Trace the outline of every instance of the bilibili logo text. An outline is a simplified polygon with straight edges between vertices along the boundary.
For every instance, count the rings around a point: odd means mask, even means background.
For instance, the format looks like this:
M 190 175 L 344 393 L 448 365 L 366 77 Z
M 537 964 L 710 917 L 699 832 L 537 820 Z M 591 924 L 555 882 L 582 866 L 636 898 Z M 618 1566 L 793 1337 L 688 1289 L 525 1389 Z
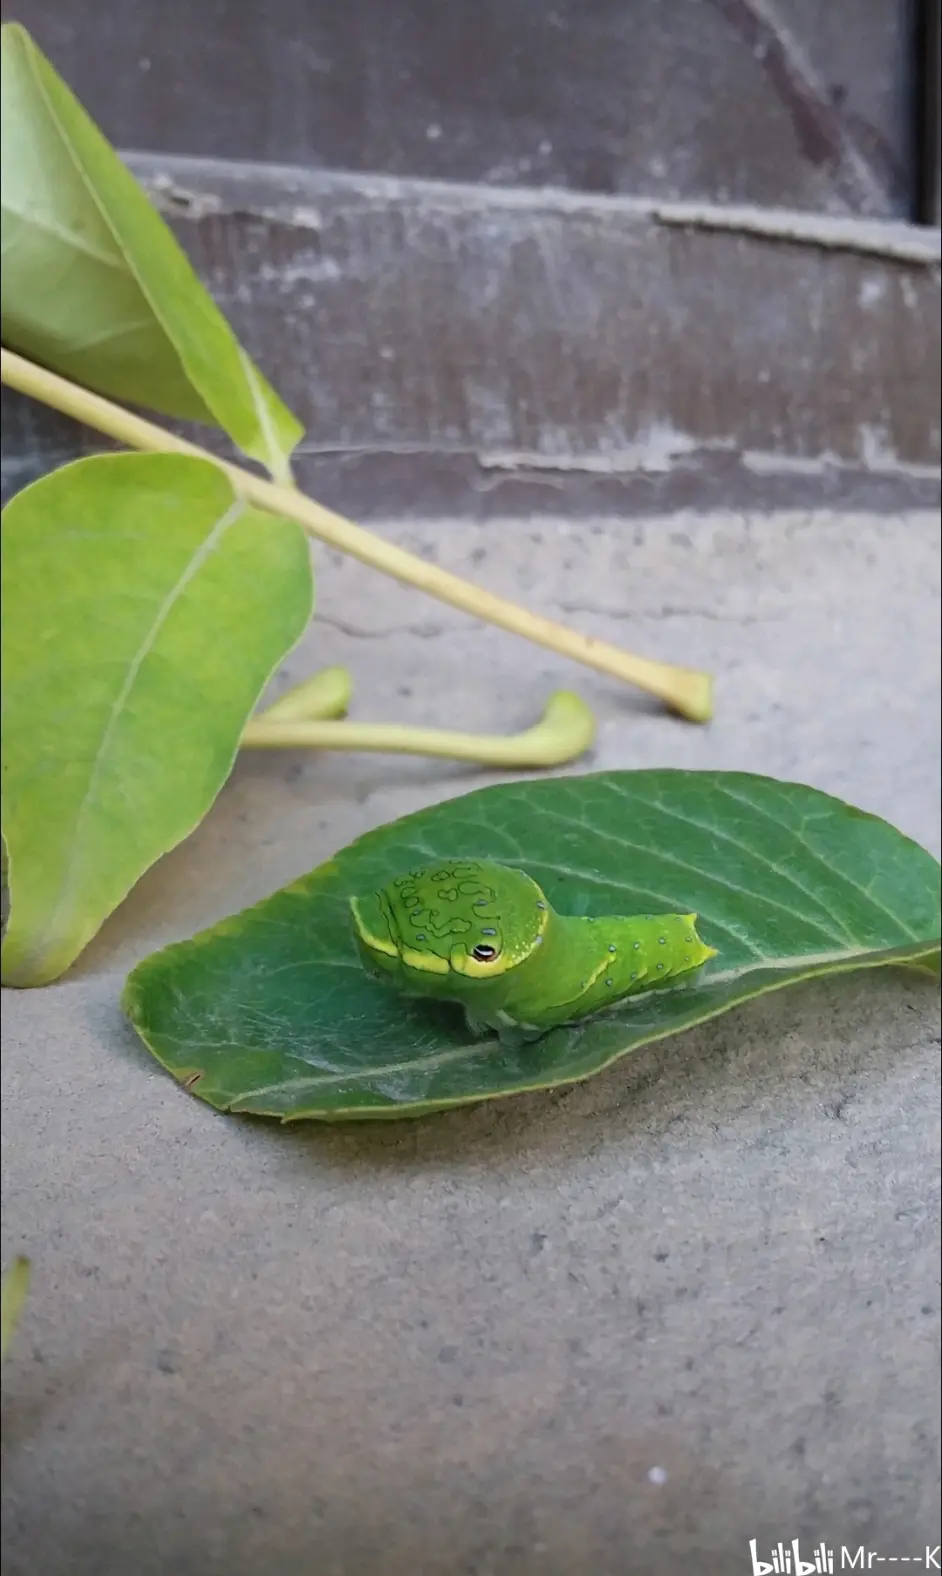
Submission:
M 868 1572 L 880 1570 L 887 1566 L 901 1566 L 928 1571 L 942 1571 L 942 1545 L 926 1546 L 921 1554 L 889 1554 L 859 1546 L 853 1548 L 843 1545 L 838 1548 L 827 1546 L 823 1541 L 810 1548 L 807 1544 L 803 1550 L 797 1538 L 786 1544 L 780 1541 L 767 1552 L 767 1557 L 760 1558 L 755 1538 L 749 1542 L 753 1576 L 834 1576 L 835 1572 L 851 1571 Z

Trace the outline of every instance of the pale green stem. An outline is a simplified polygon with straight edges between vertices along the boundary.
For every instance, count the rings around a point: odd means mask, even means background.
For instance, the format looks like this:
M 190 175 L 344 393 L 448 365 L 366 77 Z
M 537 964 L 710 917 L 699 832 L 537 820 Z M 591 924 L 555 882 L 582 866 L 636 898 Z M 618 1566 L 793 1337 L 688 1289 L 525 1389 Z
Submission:
M 329 750 L 400 753 L 468 761 L 501 768 L 546 768 L 573 760 L 589 748 L 595 736 L 595 719 L 590 709 L 576 694 L 562 690 L 551 696 L 540 722 L 516 736 L 486 735 L 391 725 L 328 721 L 271 721 L 269 712 L 247 724 L 242 737 L 242 745 L 255 748 L 312 748 Z
M 712 680 L 706 674 L 640 657 L 536 615 L 407 552 L 344 519 L 294 489 L 260 479 L 128 411 L 5 349 L 2 353 L 2 382 L 129 446 L 146 451 L 197 455 L 218 465 L 226 472 L 239 495 L 263 510 L 294 520 L 310 535 L 473 616 L 653 694 L 688 719 L 704 723 L 712 714 Z
M 490 766 L 518 768 L 554 766 L 575 759 L 592 744 L 596 721 L 590 709 L 574 693 L 562 691 L 551 696 L 540 723 L 518 735 L 478 735 L 455 731 L 333 720 L 346 715 L 352 690 L 351 676 L 343 667 L 324 669 L 285 693 L 246 725 L 241 742 L 243 748 L 299 748 L 410 754 L 471 761 Z

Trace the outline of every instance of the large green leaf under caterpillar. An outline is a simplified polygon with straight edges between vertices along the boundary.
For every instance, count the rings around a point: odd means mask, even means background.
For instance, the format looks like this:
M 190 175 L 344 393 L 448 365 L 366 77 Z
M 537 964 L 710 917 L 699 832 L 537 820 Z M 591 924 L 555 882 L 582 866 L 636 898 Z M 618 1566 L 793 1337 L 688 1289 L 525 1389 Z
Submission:
M 898 963 L 918 966 L 914 989 L 939 965 L 939 866 L 931 855 L 883 821 L 813 789 L 747 774 L 644 770 L 525 782 L 484 789 L 378 828 L 293 885 L 193 939 L 154 954 L 134 969 L 125 988 L 125 1009 L 146 1044 L 179 1081 L 217 1108 L 295 1119 L 400 1117 L 586 1078 L 634 1048 L 695 1025 L 753 997 L 817 975 Z M 469 1033 L 460 1010 L 446 1003 L 408 1000 L 369 980 L 357 956 L 348 910 L 350 896 L 378 889 L 397 872 L 462 853 L 527 870 L 562 915 L 697 912 L 703 941 L 719 952 L 687 989 L 658 991 L 517 1048 Z

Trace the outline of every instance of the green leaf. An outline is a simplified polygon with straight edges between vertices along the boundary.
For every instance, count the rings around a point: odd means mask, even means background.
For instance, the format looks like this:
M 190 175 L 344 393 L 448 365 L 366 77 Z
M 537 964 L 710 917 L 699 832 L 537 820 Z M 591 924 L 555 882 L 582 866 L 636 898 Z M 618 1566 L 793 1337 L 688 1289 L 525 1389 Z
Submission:
M 436 1109 L 585 1079 L 634 1048 L 719 1015 L 747 999 L 815 975 L 913 960 L 928 963 L 940 951 L 939 866 L 929 854 L 884 822 L 813 789 L 746 774 L 643 770 L 520 783 L 478 791 L 372 831 L 306 877 L 239 916 L 144 960 L 128 977 L 123 1006 L 156 1058 L 199 1097 L 218 1108 L 297 1120 L 413 1116 Z M 369 979 L 357 962 L 347 911 L 348 896 L 375 889 L 405 869 L 447 856 L 491 858 L 527 869 L 561 913 L 594 915 L 696 910 L 701 937 L 720 952 L 692 987 L 643 995 L 612 1013 L 552 1033 L 520 1050 L 470 1036 L 459 1008 L 402 998 Z
M 8 853 L 11 915 L 2 953 L 4 984 L 33 985 L 49 982 L 70 964 L 144 871 L 200 823 L 230 772 L 245 722 L 275 668 L 303 631 L 312 610 L 312 584 L 308 545 L 298 525 L 257 511 L 238 499 L 226 474 L 208 460 L 170 455 L 112 455 L 80 459 L 15 495 L 2 516 L 2 830 Z
M 218 425 L 243 450 L 280 479 L 287 479 L 287 459 L 304 431 L 248 358 L 164 222 L 124 164 L 22 26 L 8 22 L 2 26 L 2 302 L 4 344 L 67 377 L 114 399 L 146 406 L 169 415 Z
M 30 1259 L 20 1256 L 13 1260 L 8 1269 L 3 1272 L 0 1288 L 0 1361 L 5 1361 L 12 1338 L 17 1326 L 28 1294 L 31 1276 Z

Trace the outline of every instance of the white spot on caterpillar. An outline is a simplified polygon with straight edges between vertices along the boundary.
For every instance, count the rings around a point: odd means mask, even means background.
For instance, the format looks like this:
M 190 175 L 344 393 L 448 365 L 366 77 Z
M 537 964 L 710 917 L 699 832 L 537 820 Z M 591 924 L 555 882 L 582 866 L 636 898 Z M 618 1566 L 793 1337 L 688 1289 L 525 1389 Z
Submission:
M 668 1475 L 662 1467 L 658 1466 L 653 1466 L 648 1473 L 648 1478 L 651 1483 L 660 1486 L 666 1483 Z

